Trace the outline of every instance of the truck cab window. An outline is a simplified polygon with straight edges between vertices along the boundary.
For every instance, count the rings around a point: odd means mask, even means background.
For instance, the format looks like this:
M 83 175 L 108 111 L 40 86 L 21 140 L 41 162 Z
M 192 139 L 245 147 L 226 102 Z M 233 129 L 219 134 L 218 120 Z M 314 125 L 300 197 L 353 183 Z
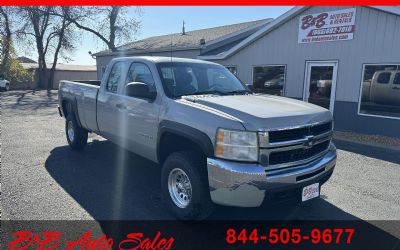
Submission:
M 381 73 L 378 77 L 377 82 L 380 84 L 388 84 L 390 79 L 391 73 L 389 72 L 385 72 Z
M 400 85 L 400 73 L 397 73 L 395 76 L 393 83 L 393 84 L 398 85 Z
M 122 74 L 123 64 L 122 62 L 116 62 L 113 66 L 109 75 L 106 86 L 106 90 L 110 92 L 115 93 L 117 92 L 118 84 L 121 79 Z
M 152 87 L 154 87 L 154 80 L 152 74 L 150 70 L 145 64 L 139 63 L 132 63 L 128 71 L 126 79 L 125 84 L 132 82 L 139 82 L 144 83 Z
M 174 98 L 180 97 L 186 95 L 194 95 L 213 94 L 226 95 L 235 92 L 235 94 L 244 94 L 248 92 L 245 86 L 226 68 L 220 65 L 202 64 L 197 63 L 170 62 L 166 63 L 158 63 L 157 65 L 163 86 L 167 96 Z

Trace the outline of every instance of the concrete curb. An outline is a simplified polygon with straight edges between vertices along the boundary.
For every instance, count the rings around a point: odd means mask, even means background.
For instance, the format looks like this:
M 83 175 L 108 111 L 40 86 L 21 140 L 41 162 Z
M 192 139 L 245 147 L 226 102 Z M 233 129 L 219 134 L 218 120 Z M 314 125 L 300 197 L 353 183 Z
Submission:
M 373 147 L 385 150 L 398 151 L 400 154 L 400 146 L 390 146 L 378 143 L 374 143 L 362 141 L 349 139 L 345 137 L 334 135 L 333 139 L 335 140 L 333 141 L 338 140 L 344 142 L 348 142 L 354 144 L 360 144 L 366 146 Z

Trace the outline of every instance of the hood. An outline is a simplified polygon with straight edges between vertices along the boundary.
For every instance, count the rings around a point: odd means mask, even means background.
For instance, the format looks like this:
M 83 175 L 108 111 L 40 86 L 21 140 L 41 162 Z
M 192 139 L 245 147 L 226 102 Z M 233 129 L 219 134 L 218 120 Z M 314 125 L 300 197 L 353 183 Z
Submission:
M 185 100 L 212 108 L 238 119 L 247 130 L 255 131 L 262 129 L 278 129 L 298 126 L 331 120 L 332 116 L 329 110 L 309 103 L 288 98 L 270 95 L 261 95 L 255 94 L 253 95 L 212 96 L 191 96 L 184 97 Z

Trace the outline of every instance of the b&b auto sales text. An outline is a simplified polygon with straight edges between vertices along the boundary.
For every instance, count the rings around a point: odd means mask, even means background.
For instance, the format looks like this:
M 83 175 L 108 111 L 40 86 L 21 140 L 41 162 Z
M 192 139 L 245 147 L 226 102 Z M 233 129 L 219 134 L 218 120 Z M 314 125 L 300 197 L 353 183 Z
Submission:
M 8 243 L 8 250 L 19 250 L 32 249 L 45 250 L 61 249 L 72 250 L 76 249 L 85 250 L 112 250 L 114 245 L 114 240 L 103 235 L 99 238 L 93 237 L 91 232 L 89 231 L 84 234 L 78 239 L 75 241 L 70 241 L 63 243 L 61 243 L 62 232 L 44 232 L 40 234 L 35 234 L 28 231 L 19 231 L 13 233 L 14 239 Z M 174 241 L 174 237 L 166 238 L 161 236 L 161 232 L 158 231 L 154 238 L 145 237 L 144 234 L 139 232 L 127 234 L 126 238 L 118 243 L 118 249 L 123 250 L 153 250 L 158 249 L 167 250 L 171 249 Z

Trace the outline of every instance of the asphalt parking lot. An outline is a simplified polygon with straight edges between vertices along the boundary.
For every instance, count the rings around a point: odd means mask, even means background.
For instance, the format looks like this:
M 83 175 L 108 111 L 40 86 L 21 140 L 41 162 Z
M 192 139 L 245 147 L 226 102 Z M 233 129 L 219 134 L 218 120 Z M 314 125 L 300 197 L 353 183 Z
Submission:
M 88 147 L 82 152 L 72 152 L 67 145 L 64 132 L 64 119 L 59 117 L 57 109 L 57 92 L 36 91 L 14 91 L 1 94 L 1 145 L 2 219 L 45 220 L 65 219 L 69 220 L 92 219 L 98 220 L 107 219 L 173 219 L 166 209 L 160 194 L 160 170 L 158 166 L 134 154 L 128 152 L 97 136 L 91 135 Z M 306 219 L 323 220 L 327 219 L 348 220 L 400 220 L 400 152 L 395 150 L 376 148 L 370 145 L 337 141 L 338 151 L 337 166 L 331 179 L 322 187 L 321 198 L 296 208 L 289 206 L 275 206 L 252 209 L 217 207 L 211 219 Z

